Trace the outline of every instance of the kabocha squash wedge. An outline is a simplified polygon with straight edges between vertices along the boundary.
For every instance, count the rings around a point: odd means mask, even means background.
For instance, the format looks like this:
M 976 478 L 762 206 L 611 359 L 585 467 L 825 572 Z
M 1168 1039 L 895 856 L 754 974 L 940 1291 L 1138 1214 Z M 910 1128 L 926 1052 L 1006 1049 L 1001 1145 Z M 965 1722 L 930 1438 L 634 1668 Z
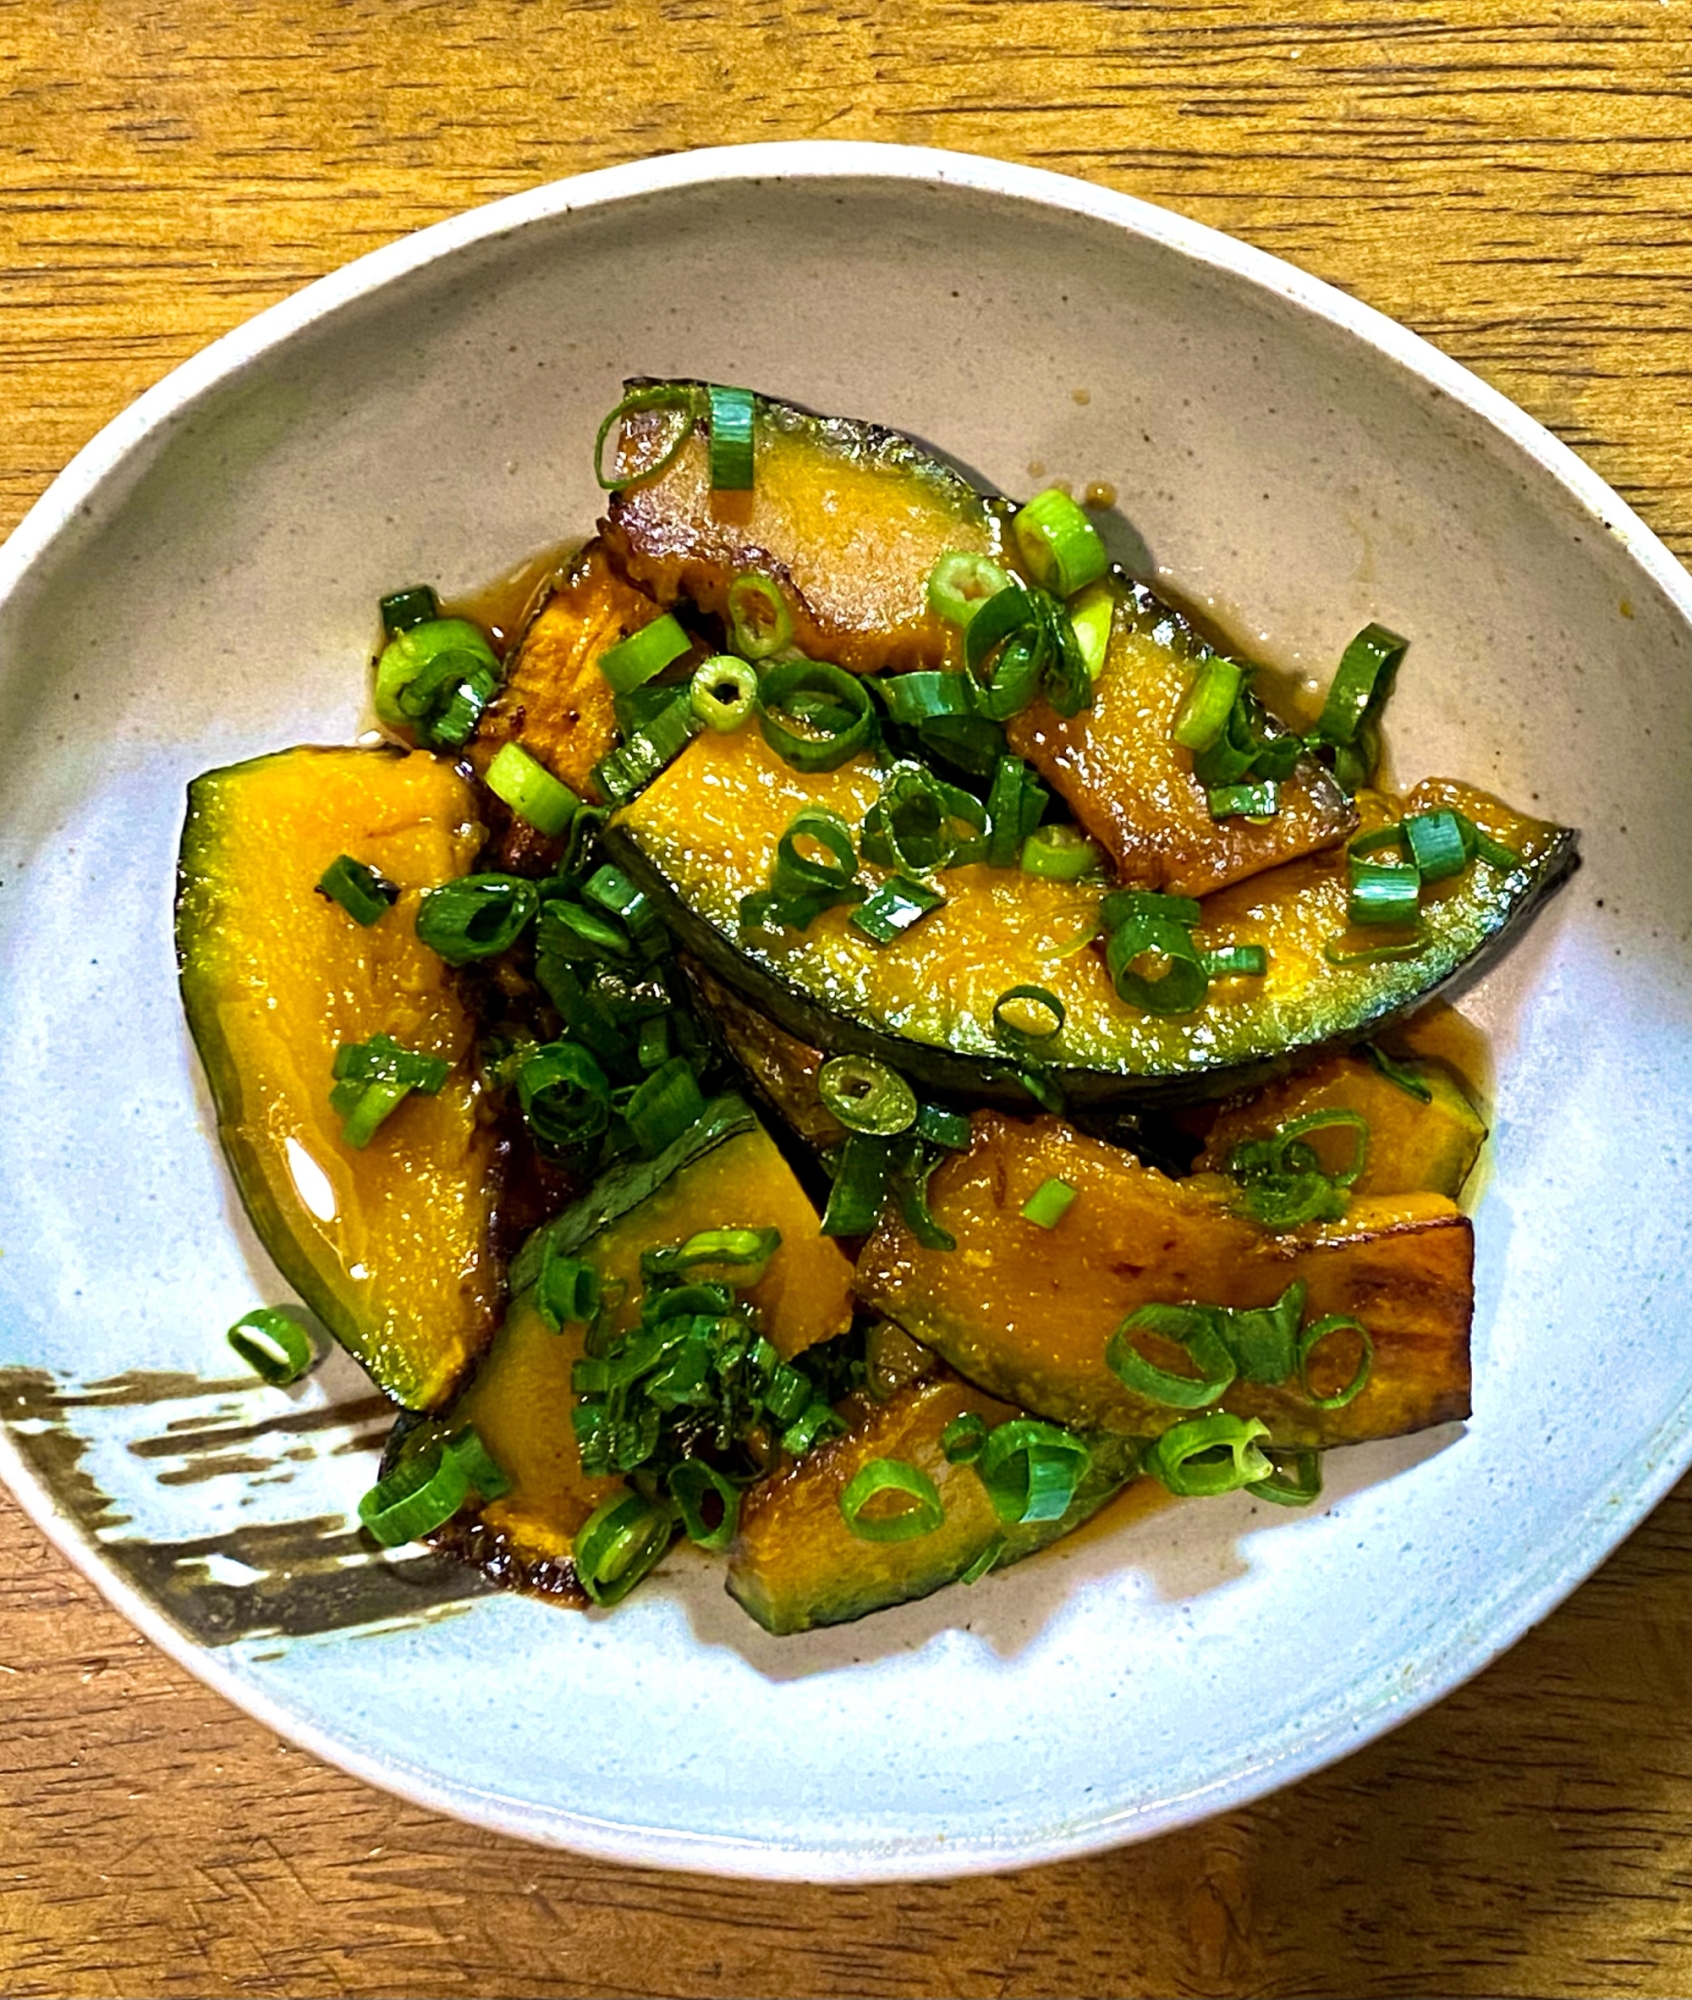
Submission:
M 817 1079 L 825 1057 L 780 1028 L 734 990 L 695 962 L 684 961 L 684 971 L 701 1008 L 758 1094 L 804 1143 L 820 1151 L 843 1143 L 847 1132 L 822 1100 Z
M 1331 1044 L 1342 1045 L 1421 1004 L 1452 977 L 1482 962 L 1575 863 L 1576 838 L 1456 782 L 1428 780 L 1399 805 L 1376 793 L 1360 799 L 1365 828 L 1445 805 L 1457 808 L 1522 858 L 1508 871 L 1479 862 L 1426 891 L 1423 945 L 1413 958 L 1331 964 L 1327 949 L 1366 950 L 1377 939 L 1347 930 L 1348 876 L 1344 849 L 1303 857 L 1208 897 L 1196 938 L 1202 949 L 1258 942 L 1270 952 L 1266 977 L 1218 979 L 1194 1014 L 1146 1015 L 1120 1000 L 1089 934 L 1098 921 L 1100 890 L 973 863 L 935 877 L 946 901 L 886 947 L 873 944 L 842 906 L 821 913 L 803 931 L 743 927 L 740 901 L 767 888 L 779 841 L 802 807 L 827 807 L 856 830 L 881 793 L 876 764 L 865 754 L 820 775 L 792 770 L 753 728 L 696 741 L 611 822 L 607 841 L 629 873 L 654 894 L 685 948 L 800 1040 L 826 1051 L 871 1054 L 935 1089 L 1026 1105 L 1013 1060 L 994 1028 L 994 1004 L 1014 985 L 1041 985 L 1065 1006 L 1064 1028 L 1040 1049 L 1050 1080 L 1077 1106 L 1132 1099 L 1192 1100 L 1246 1087 Z M 864 862 L 860 879 L 876 886 L 889 871 Z
M 253 1226 L 285 1277 L 384 1390 L 409 1407 L 428 1408 L 448 1394 L 497 1321 L 500 1276 L 489 1248 L 495 1147 L 468 1072 L 474 1024 L 447 965 L 417 940 L 413 926 L 420 892 L 466 871 L 482 840 L 470 786 L 451 766 L 424 753 L 301 748 L 208 773 L 192 782 L 181 851 L 176 930 L 185 1010 L 216 1104 L 220 1139 Z M 409 1096 L 361 1152 L 346 1145 L 329 1097 L 337 1048 L 381 1034 L 454 1065 L 439 1094 Z M 323 872 L 343 853 L 374 868 L 401 889 L 396 905 L 366 929 L 316 889 Z
M 1327 771 L 1306 754 L 1278 788 L 1278 811 L 1266 817 L 1213 817 L 1206 789 L 1193 774 L 1193 754 L 1173 743 L 1171 731 L 1204 649 L 1183 618 L 1140 584 L 1120 585 L 1109 646 L 1089 706 L 1066 718 L 1041 701 L 1012 718 L 1006 729 L 1011 748 L 1036 767 L 1071 808 L 1080 824 L 1112 856 L 1124 885 L 1194 898 L 1307 853 L 1336 846 L 1355 829 L 1358 815 Z
M 1133 1439 L 1111 1434 L 1086 1437 L 1090 1464 L 1066 1511 L 1057 1520 L 1003 1525 L 974 1466 L 949 1463 L 940 1444 L 948 1424 L 969 1413 L 990 1429 L 1022 1413 L 945 1370 L 899 1390 L 884 1404 L 856 1396 L 845 1406 L 850 1428 L 753 1491 L 743 1506 L 728 1563 L 727 1590 L 765 1630 L 780 1635 L 845 1622 L 898 1603 L 919 1599 L 960 1578 L 999 1544 L 992 1567 L 1001 1568 L 1046 1547 L 1090 1517 L 1138 1470 L 1140 1453 Z M 913 1467 L 934 1483 L 945 1517 L 933 1532 L 902 1541 L 872 1541 L 854 1536 L 841 1511 L 841 1496 L 854 1475 L 878 1458 Z
M 1419 1194 L 1359 1199 L 1340 1223 L 1275 1237 L 1230 1211 L 1221 1193 L 1169 1178 L 1052 1117 L 1025 1124 L 989 1112 L 976 1114 L 971 1148 L 943 1163 L 928 1186 L 931 1212 L 958 1242 L 950 1253 L 923 1248 L 901 1218 L 889 1213 L 865 1247 L 856 1270 L 858 1294 L 991 1393 L 1072 1427 L 1157 1436 L 1191 1414 L 1127 1389 L 1106 1363 L 1106 1347 L 1126 1316 L 1151 1303 L 1271 1307 L 1296 1279 L 1308 1286 L 1307 1320 L 1338 1314 L 1358 1318 L 1374 1342 L 1374 1367 L 1362 1392 L 1341 1408 L 1320 1408 L 1295 1379 L 1279 1387 L 1237 1380 L 1220 1400 L 1222 1410 L 1267 1421 L 1272 1445 L 1287 1449 L 1317 1449 L 1417 1430 L 1468 1415 L 1473 1248 L 1470 1222 L 1443 1195 Z M 1056 1228 L 1044 1229 L 1022 1217 L 1024 1203 L 1053 1176 L 1075 1189 L 1075 1199 Z
M 449 1524 L 438 1540 L 484 1566 L 497 1580 L 585 1603 L 572 1566 L 574 1538 L 593 1510 L 623 1487 L 621 1478 L 585 1474 L 574 1431 L 572 1371 L 586 1351 L 582 1324 L 550 1328 L 537 1307 L 535 1285 L 547 1244 L 593 1268 L 604 1303 L 594 1334 L 597 1353 L 639 1321 L 642 1252 L 681 1244 L 701 1231 L 740 1227 L 778 1227 L 782 1239 L 759 1281 L 739 1294 L 759 1310 L 764 1333 L 786 1358 L 848 1329 L 853 1318 L 849 1260 L 819 1229 L 819 1218 L 774 1145 L 738 1099 L 715 1100 L 697 1127 L 656 1159 L 619 1168 L 527 1245 L 512 1267 L 518 1294 L 490 1350 L 462 1394 L 426 1426 L 406 1428 L 391 1456 L 395 1464 L 469 1425 L 511 1482 L 509 1492 Z
M 957 633 L 927 610 L 928 575 L 941 554 L 955 550 L 999 556 L 1008 512 L 909 440 L 877 425 L 815 416 L 788 403 L 755 398 L 753 486 L 746 492 L 712 491 L 708 463 L 708 414 L 689 415 L 689 433 L 679 453 L 656 478 L 637 477 L 671 446 L 682 418 L 674 408 L 632 409 L 622 416 L 616 469 L 637 478 L 613 494 L 604 526 L 605 539 L 629 577 L 667 605 L 686 598 L 711 615 L 727 615 L 729 586 L 749 570 L 768 577 L 782 590 L 799 650 L 855 671 L 943 666 L 958 661 Z M 684 396 L 701 385 L 668 385 Z

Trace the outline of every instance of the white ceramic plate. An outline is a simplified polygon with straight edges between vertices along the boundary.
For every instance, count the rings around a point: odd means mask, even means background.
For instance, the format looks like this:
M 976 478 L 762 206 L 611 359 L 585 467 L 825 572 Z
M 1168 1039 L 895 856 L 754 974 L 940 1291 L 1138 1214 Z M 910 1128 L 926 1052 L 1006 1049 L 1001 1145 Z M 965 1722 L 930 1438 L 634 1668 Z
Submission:
M 1692 916 L 1683 767 L 1692 729 L 1692 589 L 1651 533 L 1550 435 L 1411 334 L 1277 261 L 1147 205 L 1058 177 L 946 153 L 808 144 L 682 155 L 540 189 L 424 232 L 308 289 L 177 370 L 78 456 L 0 556 L 0 708 L 8 754 L 0 833 L 0 1393 L 6 1477 L 42 1528 L 161 1646 L 279 1731 L 382 1786 L 489 1826 L 619 1859 L 727 1872 L 857 1880 L 1001 1868 L 1121 1842 L 1245 1801 L 1341 1755 L 1452 1688 L 1540 1617 L 1621 1538 L 1692 1456 L 1688 1146 L 1692 1133 Z M 231 1367 L 224 1327 L 279 1284 L 234 1204 L 174 992 L 169 893 L 185 780 L 208 765 L 356 730 L 375 597 L 420 575 L 461 590 L 594 518 L 587 442 L 628 371 L 733 380 L 925 434 L 1011 492 L 1051 474 L 1111 480 L 1159 570 L 1271 660 L 1324 678 L 1353 630 L 1375 616 L 1414 638 L 1392 718 L 1398 772 L 1461 774 L 1583 830 L 1587 866 L 1464 1007 L 1492 1036 L 1498 1064 L 1493 1162 L 1480 1205 L 1475 1416 L 1468 1426 L 1338 1456 L 1326 1506 L 1306 1519 L 1238 1500 L 1175 1509 L 984 1582 L 834 1633 L 769 1641 L 685 1558 L 609 1619 L 486 1594 L 429 1556 L 368 1557 L 348 1521 L 386 1420 L 344 1360 L 292 1393 L 256 1388 Z

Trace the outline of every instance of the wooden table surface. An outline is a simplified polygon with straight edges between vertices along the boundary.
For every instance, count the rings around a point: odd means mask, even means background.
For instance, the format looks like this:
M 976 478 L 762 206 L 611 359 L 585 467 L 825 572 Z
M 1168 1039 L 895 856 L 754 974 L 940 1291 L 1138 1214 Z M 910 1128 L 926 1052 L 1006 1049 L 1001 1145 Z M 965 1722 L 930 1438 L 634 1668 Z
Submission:
M 1278 0 L 836 0 L 0 0 L 0 529 L 9 529 L 76 448 L 138 393 L 213 337 L 355 254 L 480 201 L 591 167 L 699 144 L 811 136 L 929 143 L 1038 163 L 1148 197 L 1288 257 L 1431 337 L 1578 448 L 1683 558 L 1692 550 L 1692 7 L 1683 0 Z M 48 1994 L 1687 1994 L 1692 1988 L 1692 1481 L 1539 1631 L 1440 1708 L 1315 1780 L 1197 1829 L 1107 1856 L 998 1879 L 851 1890 L 764 1888 L 620 1869 L 526 1848 L 402 1806 L 278 1743 L 132 1635 L 7 1502 L 0 1516 L 0 1992 Z

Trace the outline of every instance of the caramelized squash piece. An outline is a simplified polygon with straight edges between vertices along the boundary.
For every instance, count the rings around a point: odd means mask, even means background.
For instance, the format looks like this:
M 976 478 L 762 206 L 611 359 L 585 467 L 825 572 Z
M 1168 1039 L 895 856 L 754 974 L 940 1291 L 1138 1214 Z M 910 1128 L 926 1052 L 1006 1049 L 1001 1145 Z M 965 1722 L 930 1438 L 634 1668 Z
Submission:
M 1260 1080 L 1329 1044 L 1344 1044 L 1422 1003 L 1446 980 L 1480 961 L 1574 864 L 1575 838 L 1455 782 L 1427 781 L 1401 803 L 1370 793 L 1361 801 L 1366 825 L 1450 804 L 1523 856 L 1520 866 L 1500 873 L 1482 862 L 1426 891 L 1424 947 L 1411 959 L 1332 965 L 1326 948 L 1368 949 L 1381 935 L 1347 931 L 1348 877 L 1344 849 L 1303 857 L 1210 896 L 1196 937 L 1202 949 L 1258 942 L 1270 951 L 1266 977 L 1218 979 L 1195 1013 L 1163 1017 L 1139 1012 L 1116 996 L 1100 950 L 1086 944 L 1099 915 L 1100 890 L 978 864 L 941 872 L 936 881 L 947 901 L 887 946 L 876 946 L 839 906 L 800 931 L 741 928 L 740 899 L 767 888 L 778 843 L 801 807 L 826 806 L 857 830 L 881 791 L 875 762 L 866 754 L 822 775 L 793 771 L 751 726 L 733 735 L 703 734 L 611 821 L 607 840 L 624 868 L 654 894 L 686 949 L 799 1040 L 830 1053 L 848 1049 L 879 1056 L 924 1086 L 1026 1104 L 992 1020 L 996 1000 L 1015 984 L 1041 985 L 1062 1000 L 1067 1020 L 1041 1053 L 1071 1103 L 1213 1097 Z M 859 877 L 874 886 L 889 872 L 866 861 Z
M 1278 811 L 1268 818 L 1212 817 L 1206 788 L 1193 776 L 1193 756 L 1172 741 L 1171 729 L 1204 652 L 1186 622 L 1141 584 L 1122 587 L 1106 658 L 1094 685 L 1092 706 L 1066 719 L 1042 701 L 1010 720 L 1007 731 L 1012 749 L 1033 763 L 1073 811 L 1083 828 L 1111 854 L 1125 886 L 1196 898 L 1304 854 L 1335 846 L 1355 830 L 1358 815 L 1325 768 L 1306 755 L 1278 789 Z
M 698 963 L 684 959 L 683 966 L 702 1012 L 710 1019 L 729 1051 L 763 1099 L 805 1143 L 820 1151 L 844 1142 L 847 1131 L 822 1100 L 817 1081 L 825 1056 L 787 1033 Z
M 859 1258 L 856 1287 L 864 1302 L 896 1319 L 955 1368 L 996 1395 L 1078 1428 L 1156 1436 L 1192 1413 L 1149 1401 L 1124 1386 L 1105 1364 L 1105 1347 L 1125 1316 L 1152 1302 L 1258 1307 L 1272 1305 L 1295 1279 L 1308 1286 L 1306 1320 L 1339 1313 L 1359 1318 L 1374 1339 L 1374 1369 L 1363 1391 L 1341 1409 L 1321 1409 L 1294 1380 L 1279 1387 L 1235 1381 L 1220 1407 L 1267 1422 L 1274 1445 L 1308 1450 L 1397 1434 L 1464 1417 L 1469 1409 L 1469 1335 L 1473 1298 L 1471 1225 L 1446 1197 L 1425 1193 L 1358 1200 L 1342 1223 L 1273 1237 L 1230 1211 L 1219 1194 L 1166 1176 L 1048 1116 L 1025 1126 L 994 1113 L 978 1113 L 970 1149 L 943 1162 L 929 1185 L 932 1213 L 958 1240 L 952 1253 L 924 1249 L 897 1215 L 887 1215 Z M 1045 1230 L 1022 1218 L 1022 1206 L 1049 1176 L 1066 1180 L 1077 1196 L 1058 1226 Z M 1179 1373 L 1187 1364 L 1153 1356 Z
M 468 870 L 483 838 L 469 786 L 450 764 L 422 752 L 302 748 L 204 774 L 191 785 L 181 852 L 176 931 L 185 1011 L 211 1087 L 222 1145 L 253 1227 L 287 1280 L 385 1391 L 410 1408 L 427 1409 L 447 1395 L 495 1326 L 500 1277 L 489 1247 L 495 1147 L 468 1070 L 475 1027 L 448 966 L 414 936 L 420 893 Z M 347 1146 L 329 1100 L 336 1049 L 380 1034 L 455 1065 L 438 1096 L 409 1095 L 360 1152 Z M 321 874 L 344 852 L 400 885 L 399 902 L 367 929 L 316 890 Z
M 594 766 L 613 748 L 618 733 L 611 689 L 597 668 L 601 654 L 660 614 L 652 599 L 611 568 L 603 545 L 595 540 L 585 548 L 562 584 L 549 596 L 525 629 L 500 691 L 481 721 L 471 755 L 478 771 L 483 771 L 503 742 L 514 740 L 580 796 L 596 804 L 600 797 L 593 779 Z
M 765 1630 L 780 1635 L 845 1622 L 886 1607 L 924 1597 L 960 1577 L 999 1540 L 1004 1544 L 993 1568 L 1018 1561 L 1055 1541 L 1093 1514 L 1139 1467 L 1135 1442 L 1119 1435 L 1088 1436 L 1092 1461 L 1067 1511 L 1058 1520 L 1003 1526 L 974 1467 L 948 1463 L 940 1443 L 947 1424 L 972 1412 L 990 1428 L 1023 1414 L 945 1370 L 897 1390 L 884 1404 L 856 1396 L 844 1407 L 851 1428 L 747 1494 L 729 1559 L 727 1590 Z M 875 1459 L 896 1459 L 916 1467 L 934 1481 L 945 1515 L 934 1532 L 899 1543 L 863 1540 L 846 1526 L 839 1497 L 856 1473 Z
M 1319 1111 L 1347 1108 L 1368 1121 L 1368 1139 L 1363 1169 L 1352 1187 L 1353 1199 L 1426 1190 L 1457 1199 L 1486 1139 L 1486 1127 L 1448 1065 L 1427 1058 L 1402 1064 L 1431 1094 L 1424 1103 L 1360 1055 L 1331 1055 L 1295 1076 L 1270 1084 L 1244 1101 L 1223 1108 L 1210 1130 L 1194 1171 L 1225 1173 L 1232 1150 L 1244 1140 L 1267 1136 L 1289 1122 Z M 1307 1138 L 1329 1172 L 1342 1167 L 1353 1157 L 1353 1133 L 1343 1129 L 1313 1131 Z
M 1005 511 L 911 441 L 880 426 L 814 415 L 788 404 L 758 397 L 754 430 L 754 485 L 749 492 L 713 492 L 709 480 L 707 418 L 697 418 L 680 453 L 660 475 L 615 492 L 602 530 L 628 576 L 666 605 L 689 598 L 707 613 L 726 616 L 729 585 L 743 571 L 759 571 L 781 587 L 794 623 L 793 642 L 801 652 L 858 671 L 944 666 L 959 659 L 956 633 L 926 609 L 926 584 L 935 560 L 950 549 L 1001 555 Z M 683 419 L 673 410 L 644 410 L 624 415 L 617 464 L 624 472 L 655 464 Z

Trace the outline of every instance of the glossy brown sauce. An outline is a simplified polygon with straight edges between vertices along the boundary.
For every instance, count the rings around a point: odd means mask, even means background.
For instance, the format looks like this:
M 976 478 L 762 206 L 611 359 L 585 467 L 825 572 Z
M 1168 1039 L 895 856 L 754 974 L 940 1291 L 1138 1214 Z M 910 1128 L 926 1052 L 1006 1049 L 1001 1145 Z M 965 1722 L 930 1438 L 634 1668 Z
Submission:
M 502 659 L 551 589 L 565 577 L 586 543 L 580 536 L 538 550 L 492 581 L 455 597 L 441 599 L 442 615 L 468 619 L 483 626 Z

